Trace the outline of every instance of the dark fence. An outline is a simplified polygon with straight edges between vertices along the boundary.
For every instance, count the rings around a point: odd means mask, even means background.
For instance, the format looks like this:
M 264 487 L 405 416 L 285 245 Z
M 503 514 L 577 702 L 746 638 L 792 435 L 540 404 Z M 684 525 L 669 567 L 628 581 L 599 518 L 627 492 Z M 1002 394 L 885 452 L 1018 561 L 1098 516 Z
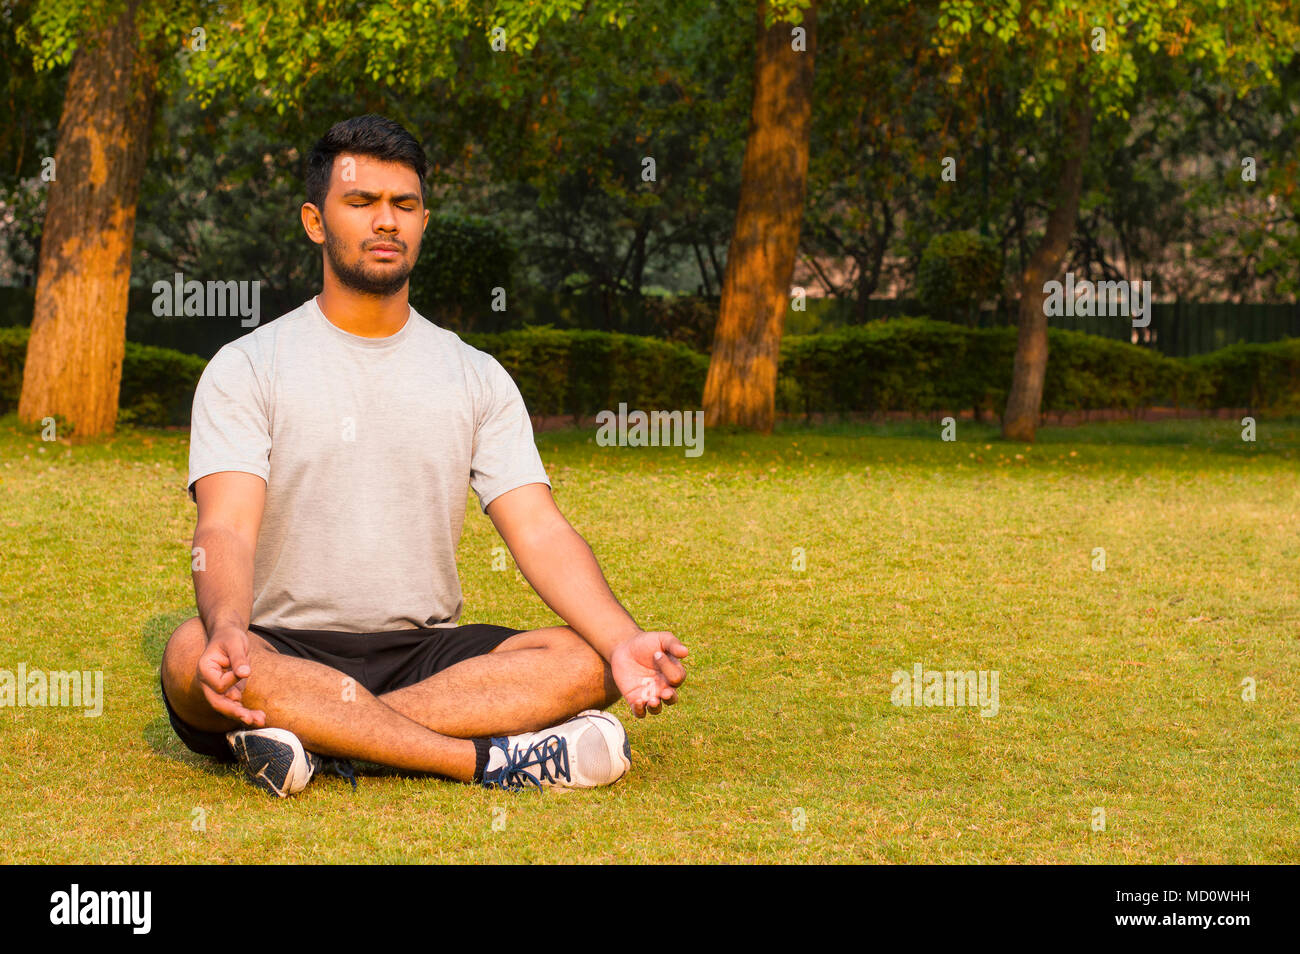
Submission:
M 1053 317 L 1048 320 L 1051 327 L 1076 330 L 1144 346 L 1170 357 L 1185 357 L 1208 353 L 1236 343 L 1266 343 L 1290 337 L 1300 337 L 1300 304 L 1179 303 L 1152 303 L 1150 324 L 1143 328 L 1134 328 L 1130 316 Z
M 1265 343 L 1289 337 L 1300 337 L 1300 304 L 1173 303 L 1169 304 L 1154 304 L 1151 325 L 1146 329 L 1130 329 L 1138 332 L 1140 337 L 1137 343 L 1152 347 L 1170 357 L 1182 357 L 1207 353 L 1229 345 L 1242 342 Z
M 1194 303 L 1152 303 L 1150 323 L 1144 328 L 1134 328 L 1130 316 L 1052 317 L 1048 322 L 1050 327 L 1074 330 L 1144 346 L 1170 357 L 1187 357 L 1211 352 L 1236 343 L 1267 343 L 1290 337 L 1300 337 L 1300 304 Z M 869 318 L 888 318 L 919 314 L 918 305 L 908 300 L 880 300 L 871 302 L 868 311 Z M 1004 312 L 980 311 L 975 325 L 989 327 L 1013 324 L 1015 320 Z M 834 311 L 837 318 L 848 305 L 841 302 Z

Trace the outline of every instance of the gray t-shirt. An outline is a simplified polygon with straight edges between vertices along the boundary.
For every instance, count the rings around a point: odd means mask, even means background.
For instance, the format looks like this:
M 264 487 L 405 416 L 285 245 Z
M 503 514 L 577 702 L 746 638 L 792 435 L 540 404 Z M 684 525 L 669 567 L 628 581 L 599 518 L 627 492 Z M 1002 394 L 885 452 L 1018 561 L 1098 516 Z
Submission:
M 455 558 L 471 486 L 483 512 L 494 498 L 526 483 L 550 483 L 538 453 L 527 411 L 517 386 L 497 360 L 412 311 L 401 330 L 385 338 L 365 338 L 344 331 L 326 318 L 313 298 L 297 309 L 223 346 L 207 365 L 196 388 L 192 412 L 188 488 L 193 500 L 195 480 L 218 471 L 244 471 L 266 479 L 266 503 L 255 554 L 251 624 L 359 633 L 457 625 L 464 607 Z

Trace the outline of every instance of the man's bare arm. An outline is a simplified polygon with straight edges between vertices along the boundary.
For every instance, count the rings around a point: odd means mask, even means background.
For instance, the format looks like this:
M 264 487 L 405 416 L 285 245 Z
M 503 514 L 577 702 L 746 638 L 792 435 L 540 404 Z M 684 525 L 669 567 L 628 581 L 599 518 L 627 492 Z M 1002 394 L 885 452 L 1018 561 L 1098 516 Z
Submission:
M 238 684 L 250 673 L 247 657 L 247 628 L 251 618 L 254 552 L 265 503 L 266 482 L 259 476 L 237 471 L 224 471 L 202 477 L 194 485 L 199 514 L 192 545 L 200 552 L 202 570 L 195 568 L 193 578 L 198 611 L 208 637 L 208 646 L 199 661 L 199 676 L 209 703 L 215 710 L 250 724 L 262 724 L 265 714 L 244 708 Z
M 661 704 L 676 702 L 676 687 L 685 680 L 685 671 L 678 661 L 687 655 L 687 650 L 670 632 L 644 632 L 610 590 L 589 545 L 560 513 L 546 484 L 536 483 L 518 487 L 496 498 L 488 507 L 488 514 L 513 555 L 520 570 L 545 603 L 610 663 L 613 677 L 637 716 L 657 713 Z

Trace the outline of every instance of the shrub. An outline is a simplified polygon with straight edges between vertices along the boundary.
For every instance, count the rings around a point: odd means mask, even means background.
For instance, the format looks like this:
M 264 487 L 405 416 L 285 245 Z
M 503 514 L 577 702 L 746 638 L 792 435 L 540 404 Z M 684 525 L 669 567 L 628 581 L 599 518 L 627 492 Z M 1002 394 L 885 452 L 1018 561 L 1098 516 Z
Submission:
M 620 401 L 628 402 L 629 408 L 698 409 L 701 404 L 709 357 L 680 344 L 625 334 L 583 330 L 559 330 L 545 326 L 491 334 L 461 336 L 467 343 L 493 355 L 514 378 L 531 413 L 539 415 L 563 414 L 588 415 L 603 409 L 616 410 Z
M 997 295 L 1002 281 L 1000 252 L 995 241 L 972 231 L 958 231 L 933 235 L 921 257 L 916 278 L 916 294 L 923 309 L 930 314 L 943 316 L 951 321 L 973 324 L 980 303 Z
M 1195 402 L 1200 408 L 1239 407 L 1282 414 L 1300 413 L 1300 338 L 1290 338 L 1266 344 L 1242 343 L 1231 345 L 1210 353 L 1186 359 L 1188 366 L 1196 372 L 1192 386 Z
M 1009 388 L 1017 336 L 1016 328 L 968 328 L 947 322 L 912 318 L 876 322 L 823 335 L 791 336 L 783 340 L 777 398 L 778 411 L 795 412 L 958 411 L 973 407 L 979 414 L 1002 411 Z M 1173 359 L 1133 344 L 1067 329 L 1049 329 L 1049 356 L 1042 403 L 1044 413 L 1105 408 L 1143 409 L 1159 402 L 1205 408 L 1246 407 L 1284 414 L 1300 412 L 1300 338 L 1265 344 L 1236 345 L 1192 359 Z
M 1016 328 L 969 328 L 923 317 L 871 322 L 822 334 L 785 337 L 781 347 L 776 400 L 778 411 L 797 413 L 903 411 L 922 414 L 941 410 L 1001 413 L 1009 386 L 1016 343 Z M 1042 405 L 1045 413 L 1117 407 L 1133 410 L 1157 403 L 1192 404 L 1202 408 L 1241 407 L 1281 414 L 1300 413 L 1300 338 L 1265 344 L 1239 344 L 1191 359 L 1173 359 L 1128 343 L 1071 330 L 1049 329 L 1049 358 Z M 495 356 L 514 378 L 531 413 L 538 415 L 590 415 L 626 402 L 630 408 L 692 410 L 701 407 L 709 356 L 678 343 L 624 334 L 543 326 L 490 334 L 463 334 L 464 341 Z M 206 362 L 198 356 L 127 342 L 120 393 L 119 423 L 149 426 L 187 423 L 195 387 Z M 0 414 L 17 408 L 29 328 L 0 328 Z
M 493 288 L 502 285 L 501 276 L 510 274 L 515 252 L 503 230 L 484 219 L 444 216 L 432 216 L 423 237 L 421 251 L 411 276 L 411 303 L 421 314 L 438 325 L 458 331 L 472 329 L 477 317 L 490 311 Z M 514 290 L 506 287 L 507 295 Z
M 657 337 L 684 344 L 696 351 L 707 352 L 711 349 L 720 306 L 719 297 L 689 296 L 673 296 L 669 297 L 647 296 L 643 299 L 643 306 Z
M 145 426 L 184 425 L 189 421 L 195 387 L 206 363 L 204 358 L 168 349 L 143 345 L 127 340 L 120 384 L 118 422 Z M 17 409 L 21 391 L 22 374 L 31 327 L 0 328 L 0 415 Z

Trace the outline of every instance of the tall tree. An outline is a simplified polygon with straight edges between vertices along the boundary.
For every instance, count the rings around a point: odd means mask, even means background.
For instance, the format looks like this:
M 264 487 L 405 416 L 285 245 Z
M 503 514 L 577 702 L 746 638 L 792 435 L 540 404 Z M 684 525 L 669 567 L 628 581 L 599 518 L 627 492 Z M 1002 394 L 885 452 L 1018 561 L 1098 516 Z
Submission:
M 705 421 L 707 425 L 729 424 L 770 433 L 774 423 L 777 367 L 789 289 L 801 227 L 807 177 L 816 37 L 816 5 L 810 0 L 781 9 L 760 0 L 756 12 L 758 36 L 750 126 L 743 163 L 740 200 L 726 265 L 720 312 L 704 394 Z
M 1136 96 L 1146 92 L 1143 78 L 1152 71 L 1179 70 L 1184 84 L 1200 83 L 1206 75 L 1223 78 L 1240 91 L 1276 81 L 1275 66 L 1290 61 L 1300 35 L 1296 0 L 1247 0 L 1233 5 L 1217 0 L 1121 0 L 1019 0 L 993 7 L 970 0 L 940 0 L 938 47 L 961 58 L 995 41 L 1006 56 L 1030 62 L 1033 73 L 1021 97 L 1021 108 L 1038 117 L 1053 111 L 1062 117 L 1056 155 L 1046 163 L 1046 174 L 1061 184 L 1057 198 L 1047 217 L 1043 234 L 1020 276 L 1017 351 L 1002 429 L 1007 439 L 1033 441 L 1038 426 L 1048 353 L 1043 284 L 1060 274 L 1077 221 L 1082 182 L 1082 167 L 1095 115 L 1127 116 Z
M 1070 93 L 1065 105 L 1064 156 L 1059 165 L 1060 192 L 1047 218 L 1043 236 L 1019 276 L 1018 331 L 1011 386 L 1002 420 L 1002 435 L 1009 439 L 1033 441 L 1038 424 L 1048 358 L 1047 318 L 1045 304 L 1047 298 L 1046 283 L 1057 277 L 1065 259 L 1076 224 L 1083 185 L 1083 169 L 1092 130 L 1092 109 L 1086 89 L 1076 87 Z
M 68 7 L 36 12 L 62 14 L 62 19 L 46 17 L 46 44 L 76 44 L 64 99 L 38 264 L 35 307 L 18 410 L 19 419 L 33 424 L 48 416 L 63 419 L 81 435 L 111 431 L 115 424 L 125 338 L 125 321 L 136 204 L 146 158 L 163 49 L 157 41 L 142 41 L 136 20 L 140 0 L 129 0 L 124 4 L 103 4 L 82 20 L 78 37 L 58 29 L 75 22 Z

